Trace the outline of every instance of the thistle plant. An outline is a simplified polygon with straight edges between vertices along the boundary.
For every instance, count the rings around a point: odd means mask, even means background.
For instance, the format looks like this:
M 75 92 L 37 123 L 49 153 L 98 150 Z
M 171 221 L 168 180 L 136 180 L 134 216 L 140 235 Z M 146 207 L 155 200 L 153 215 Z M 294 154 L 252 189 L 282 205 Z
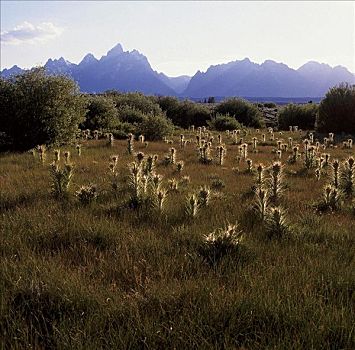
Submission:
M 154 173 L 150 175 L 150 182 L 151 188 L 154 193 L 157 193 L 161 188 L 163 178 L 162 175 L 156 174 Z
M 336 210 L 340 208 L 342 195 L 341 191 L 332 185 L 330 184 L 324 187 L 322 198 L 321 202 L 317 205 L 318 209 L 322 211 L 331 210 Z
M 170 179 L 169 178 L 168 183 L 169 191 L 174 192 L 176 192 L 178 189 L 178 181 L 174 178 Z
M 211 192 L 210 188 L 206 186 L 202 186 L 199 190 L 197 195 L 198 199 L 198 205 L 201 207 L 205 207 L 209 205 L 211 197 Z
M 304 165 L 306 169 L 314 168 L 316 165 L 316 156 L 315 147 L 311 146 L 312 147 L 305 147 L 304 160 Z M 306 141 L 308 141 L 307 139 Z
M 98 196 L 97 189 L 96 185 L 95 185 L 89 184 L 91 185 L 81 186 L 79 190 L 75 193 L 78 199 L 81 203 L 85 205 L 89 205 L 95 201 L 97 201 L 96 200 Z
M 288 144 L 289 148 L 292 148 L 293 144 L 293 139 L 294 138 L 290 137 L 288 139 Z
M 140 164 L 133 162 L 129 167 L 129 179 L 128 184 L 130 192 L 130 199 L 129 203 L 131 207 L 136 208 L 143 204 L 147 190 L 147 178 L 143 172 L 142 163 Z
M 108 145 L 111 147 L 113 147 L 114 143 L 114 137 L 112 133 L 109 133 L 108 136 Z
M 252 207 L 258 219 L 262 222 L 264 222 L 269 212 L 270 202 L 270 198 L 268 190 L 265 187 L 257 185 L 256 189 L 254 191 L 254 200 L 253 205 Z
M 204 164 L 208 164 L 212 162 L 211 155 L 211 147 L 210 143 L 207 143 L 203 146 L 199 147 L 198 152 L 199 150 L 199 162 L 203 163 Z
M 299 148 L 298 146 L 294 146 L 292 150 L 293 151 L 292 155 L 288 158 L 288 163 L 292 164 L 296 163 L 298 159 L 300 156 L 299 152 Z
M 314 135 L 311 131 L 311 133 L 309 133 L 309 139 L 311 144 L 315 143 L 314 142 Z
M 156 166 L 156 162 L 158 158 L 158 156 L 156 155 L 148 155 L 145 161 L 143 167 L 144 165 L 144 174 L 147 175 L 152 174 L 154 171 Z
M 241 146 L 242 150 L 242 158 L 245 160 L 247 158 L 248 152 L 248 145 L 245 143 L 244 142 Z
M 266 219 L 266 224 L 265 231 L 268 238 L 283 238 L 289 232 L 290 228 L 286 219 L 286 214 L 284 210 L 280 207 L 275 207 L 270 209 L 269 213 Z
M 334 133 L 329 133 L 329 140 L 332 144 L 334 141 Z
M 184 167 L 184 162 L 182 161 L 180 161 L 176 163 L 176 171 L 179 173 L 181 173 Z
M 54 160 L 55 162 L 59 162 L 60 160 L 60 149 L 55 149 L 54 152 L 55 159 Z
M 167 191 L 164 189 L 160 189 L 156 192 L 155 201 L 153 202 L 155 207 L 157 208 L 160 213 L 163 212 L 165 203 L 166 201 L 167 195 Z
M 82 146 L 79 144 L 76 145 L 76 150 L 79 157 L 81 156 L 82 150 Z
M 237 222 L 233 224 L 228 223 L 223 227 L 216 230 L 204 236 L 204 241 L 205 245 L 202 251 L 205 258 L 213 265 L 219 262 L 224 256 L 233 252 L 239 249 L 244 239 L 243 231 L 239 229 L 239 225 Z
M 259 188 L 264 187 L 266 184 L 265 168 L 263 164 L 259 164 L 256 169 L 256 187 Z
M 184 136 L 182 133 L 180 136 L 180 148 L 184 148 L 185 144 Z
M 354 163 L 355 161 L 353 157 L 349 157 L 347 160 L 342 163 L 342 166 L 340 170 L 340 187 L 341 189 L 347 197 L 352 197 L 355 193 L 355 167 Z
M 282 156 L 282 151 L 281 150 L 277 150 L 276 155 L 277 155 L 277 159 L 281 160 Z
M 170 147 L 170 162 L 171 164 L 175 164 L 176 162 L 176 149 L 172 147 L 171 149 Z
M 65 163 L 69 163 L 70 161 L 70 151 L 65 151 L 64 153 Z
M 141 164 L 143 161 L 145 156 L 143 152 L 138 152 L 136 155 L 137 160 L 138 164 Z
M 329 165 L 330 155 L 331 154 L 324 154 L 324 163 L 323 167 L 327 167 Z
M 340 164 L 338 160 L 335 159 L 332 163 L 331 168 L 331 185 L 338 189 L 339 185 L 339 168 Z
M 274 203 L 278 201 L 280 198 L 284 190 L 284 167 L 282 163 L 280 162 L 274 162 L 271 167 L 269 171 L 270 171 L 269 183 L 270 195 L 271 199 Z
M 252 173 L 253 171 L 253 161 L 251 159 L 247 159 L 246 161 L 247 165 L 247 171 L 248 173 Z
M 225 158 L 226 154 L 226 148 L 222 145 L 221 145 L 217 147 L 217 154 L 218 160 L 218 164 L 222 166 L 224 163 Z
M 127 150 L 129 154 L 133 154 L 134 150 L 134 135 L 131 133 L 128 134 L 127 145 Z
M 257 151 L 257 143 L 258 141 L 256 137 L 253 137 L 252 148 L 252 150 L 255 154 Z
M 111 160 L 109 164 L 109 174 L 111 182 L 111 186 L 115 192 L 118 188 L 118 174 L 116 170 L 117 164 L 118 156 L 111 156 Z
M 51 166 L 50 173 L 52 180 L 52 187 L 51 185 L 52 194 L 57 198 L 63 198 L 67 196 L 69 187 L 72 179 L 73 173 L 73 167 L 70 163 L 65 164 L 63 168 L 60 168 L 58 164 L 52 162 Z
M 46 149 L 45 145 L 39 145 L 37 149 L 39 157 L 40 160 L 43 165 L 46 159 Z
M 187 217 L 192 219 L 196 217 L 198 215 L 199 209 L 198 199 L 196 195 L 195 194 L 191 194 L 187 197 L 185 207 L 185 212 L 187 216 Z

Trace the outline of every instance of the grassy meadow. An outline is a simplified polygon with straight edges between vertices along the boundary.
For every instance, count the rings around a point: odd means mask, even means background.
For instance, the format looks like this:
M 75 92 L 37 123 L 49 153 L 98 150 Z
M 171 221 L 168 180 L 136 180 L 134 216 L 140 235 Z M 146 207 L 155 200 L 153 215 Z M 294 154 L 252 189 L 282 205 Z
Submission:
M 3 153 L 0 157 L 0 349 L 355 349 L 354 291 L 355 287 L 355 211 L 352 199 L 345 199 L 339 210 L 317 211 L 316 204 L 322 199 L 324 186 L 330 181 L 331 166 L 323 169 L 319 180 L 315 175 L 315 169 L 304 170 L 302 156 L 292 165 L 286 161 L 292 154 L 292 147 L 281 153 L 281 161 L 284 165 L 284 189 L 278 204 L 285 209 L 286 230 L 280 237 L 268 236 L 263 223 L 256 220 L 253 214 L 255 171 L 248 173 L 246 160 L 238 159 L 240 145 L 233 145 L 232 134 L 222 133 L 226 154 L 224 163 L 202 164 L 197 157 L 196 132 L 183 130 L 184 138 L 192 141 L 180 148 L 180 132 L 175 133 L 170 142 L 134 142 L 134 154 L 127 153 L 127 140 L 114 140 L 113 146 L 107 146 L 107 139 L 83 139 L 80 157 L 75 147 L 62 147 L 60 164 L 64 164 L 64 152 L 69 150 L 74 168 L 68 196 L 56 199 L 51 192 L 50 163 L 54 162 L 54 150 L 48 149 L 43 165 L 35 153 Z M 129 164 L 136 160 L 136 152 L 159 155 L 155 172 L 163 176 L 163 187 L 168 190 L 162 212 L 147 207 L 129 208 Z M 243 140 L 248 143 L 248 155 L 254 170 L 260 162 L 267 167 L 277 160 L 277 138 L 287 141 L 290 136 L 302 151 L 306 132 L 275 132 L 275 140 L 270 142 L 268 130 L 249 129 Z M 229 250 L 219 258 L 208 255 L 206 235 L 236 221 L 243 233 L 237 249 Z M 198 191 L 205 184 L 212 190 L 208 206 L 200 207 L 195 217 L 187 217 L 185 210 L 187 196 Z M 97 185 L 97 200 L 88 205 L 82 204 L 75 195 L 81 186 L 91 184 Z M 354 148 L 343 148 L 341 142 L 318 153 L 330 153 L 330 160 L 343 161 L 354 154 Z M 182 172 L 177 172 L 176 165 L 162 162 L 172 146 L 176 149 L 176 162 L 184 161 Z M 117 155 L 117 189 L 113 189 L 109 163 L 112 155 Z M 214 158 L 218 134 L 213 132 L 214 138 L 211 154 Z M 257 152 L 252 151 L 252 137 L 258 137 Z M 169 190 L 171 178 L 176 178 L 177 188 Z M 261 133 L 266 133 L 266 143 L 261 142 Z

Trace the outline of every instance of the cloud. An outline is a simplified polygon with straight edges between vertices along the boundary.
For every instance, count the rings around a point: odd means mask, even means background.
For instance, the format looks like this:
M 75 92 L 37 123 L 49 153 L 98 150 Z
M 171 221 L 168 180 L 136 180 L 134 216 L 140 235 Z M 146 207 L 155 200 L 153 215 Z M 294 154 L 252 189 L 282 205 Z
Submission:
M 8 31 L 1 32 L 1 43 L 10 44 L 33 43 L 46 41 L 58 37 L 63 32 L 63 28 L 57 26 L 50 22 L 44 22 L 37 25 L 34 25 L 28 22 L 25 22 Z

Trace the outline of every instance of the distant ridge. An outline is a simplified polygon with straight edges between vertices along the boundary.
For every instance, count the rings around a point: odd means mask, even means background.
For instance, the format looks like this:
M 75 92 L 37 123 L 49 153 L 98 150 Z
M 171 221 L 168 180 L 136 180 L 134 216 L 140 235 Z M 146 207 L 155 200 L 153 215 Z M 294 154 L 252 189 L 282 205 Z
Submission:
M 123 92 L 138 91 L 146 94 L 179 96 L 198 99 L 210 96 L 247 96 L 251 99 L 267 95 L 269 99 L 276 98 L 305 98 L 309 96 L 322 97 L 329 88 L 342 82 L 355 83 L 355 76 L 344 67 L 340 66 L 332 67 L 326 64 L 310 61 L 296 70 L 291 68 L 284 64 L 269 60 L 261 64 L 253 63 L 247 58 L 209 67 L 206 72 L 198 72 L 192 77 L 187 76 L 171 77 L 153 70 L 146 56 L 136 50 L 124 51 L 121 44 L 117 44 L 98 60 L 90 53 L 86 54 L 79 64 L 74 64 L 61 57 L 57 59 L 49 59 L 44 66 L 48 74 L 69 76 L 79 84 L 81 91 L 91 93 L 98 93 L 108 90 L 115 89 Z M 16 65 L 9 69 L 4 69 L 0 75 L 5 78 L 21 73 L 23 69 Z

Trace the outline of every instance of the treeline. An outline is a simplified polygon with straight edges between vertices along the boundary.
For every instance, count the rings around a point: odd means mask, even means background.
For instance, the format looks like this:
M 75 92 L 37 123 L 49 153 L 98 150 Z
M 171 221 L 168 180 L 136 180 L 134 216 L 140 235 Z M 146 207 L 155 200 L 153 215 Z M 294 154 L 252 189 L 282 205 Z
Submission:
M 95 95 L 81 94 L 75 82 L 65 76 L 47 76 L 43 68 L 37 68 L 7 80 L 0 78 L 0 150 L 28 150 L 39 144 L 56 145 L 67 143 L 74 139 L 81 130 L 99 130 L 101 134 L 112 133 L 115 138 L 125 138 L 128 133 L 145 135 L 147 140 L 158 140 L 172 133 L 175 128 L 184 128 L 206 126 L 220 131 L 237 129 L 244 126 L 259 128 L 264 126 L 263 118 L 260 106 L 241 99 L 232 98 L 213 105 L 195 103 L 188 100 L 181 101 L 174 97 L 145 96 L 139 93 L 120 93 L 116 91 L 108 91 L 102 94 Z M 286 129 L 292 124 L 304 129 L 312 129 L 316 126 L 320 131 L 345 132 L 355 132 L 355 86 L 342 85 L 329 91 L 326 97 L 319 106 L 313 104 L 305 105 L 289 105 L 282 109 L 278 115 L 279 129 Z M 276 107 L 271 103 L 269 107 Z

